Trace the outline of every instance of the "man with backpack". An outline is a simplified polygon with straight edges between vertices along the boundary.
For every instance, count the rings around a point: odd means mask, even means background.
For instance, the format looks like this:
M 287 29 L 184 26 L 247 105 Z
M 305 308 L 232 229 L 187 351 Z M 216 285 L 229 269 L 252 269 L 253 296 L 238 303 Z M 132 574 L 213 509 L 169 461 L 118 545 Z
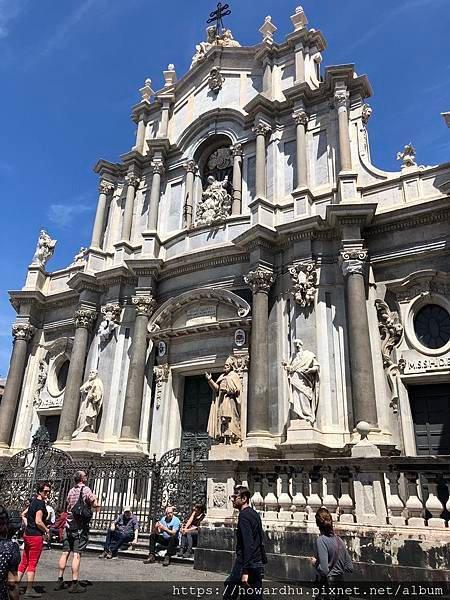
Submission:
M 59 561 L 59 576 L 55 591 L 64 589 L 64 573 L 70 553 L 73 552 L 72 565 L 72 582 L 68 593 L 81 593 L 86 591 L 85 588 L 79 586 L 79 570 L 81 558 L 81 554 L 88 544 L 89 526 L 93 510 L 98 511 L 100 506 L 96 497 L 90 488 L 86 485 L 87 479 L 86 473 L 82 471 L 77 471 L 74 476 L 75 484 L 68 492 L 67 501 L 67 510 L 68 514 L 66 526 L 63 537 L 63 552 Z

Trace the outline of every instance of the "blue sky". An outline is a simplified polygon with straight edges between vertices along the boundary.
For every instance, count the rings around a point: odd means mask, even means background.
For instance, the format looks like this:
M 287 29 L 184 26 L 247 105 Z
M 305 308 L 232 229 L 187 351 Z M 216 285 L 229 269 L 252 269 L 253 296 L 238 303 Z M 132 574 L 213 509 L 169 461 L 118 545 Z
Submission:
M 81 245 L 88 245 L 97 199 L 97 177 L 91 169 L 100 156 L 114 162 L 133 145 L 135 127 L 129 118 L 131 106 L 139 100 L 138 89 L 149 76 L 155 90 L 162 86 L 162 70 L 174 62 L 179 77 L 188 69 L 195 45 L 204 38 L 205 20 L 217 2 L 209 0 L 173 0 L 165 2 L 146 0 L 0 0 L 0 79 L 3 85 L 0 100 L 0 187 L 2 226 L 0 249 L 0 376 L 7 373 L 11 344 L 11 326 L 14 316 L 6 291 L 22 287 L 40 228 L 45 227 L 58 242 L 55 255 L 48 265 L 49 271 L 68 265 Z M 448 0 L 304 0 L 303 5 L 311 27 L 322 30 L 329 44 L 322 64 L 355 63 L 358 74 L 367 73 L 374 89 L 374 97 L 369 101 L 374 110 L 370 125 L 372 160 L 377 166 L 389 170 L 397 170 L 396 153 L 410 140 L 416 148 L 418 164 L 436 164 L 450 160 L 450 134 L 439 113 L 450 109 L 450 70 L 448 46 Z M 233 12 L 226 22 L 242 45 L 253 45 L 261 40 L 258 30 L 268 13 L 278 28 L 275 38 L 280 42 L 292 28 L 289 16 L 295 11 L 295 0 L 228 0 Z

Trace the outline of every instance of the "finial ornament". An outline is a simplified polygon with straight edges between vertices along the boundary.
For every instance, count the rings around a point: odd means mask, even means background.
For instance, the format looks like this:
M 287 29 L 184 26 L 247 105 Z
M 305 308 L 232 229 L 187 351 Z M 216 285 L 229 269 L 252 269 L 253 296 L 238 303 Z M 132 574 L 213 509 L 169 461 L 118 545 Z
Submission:
M 402 168 L 417 166 L 415 157 L 417 152 L 410 142 L 409 144 L 405 145 L 403 152 L 397 152 L 397 160 L 403 160 Z
M 139 90 L 141 94 L 142 98 L 142 101 L 146 102 L 150 102 L 152 95 L 153 97 L 155 93 L 153 90 L 151 86 L 152 82 L 150 78 L 147 78 L 145 81 L 144 86 Z
M 170 87 L 174 85 L 177 79 L 175 68 L 174 64 L 170 63 L 172 64 L 169 64 L 167 70 L 163 71 L 164 81 L 165 81 L 164 86 L 165 87 Z
M 251 286 L 253 293 L 261 292 L 268 293 L 275 280 L 272 272 L 265 270 L 259 267 L 257 269 L 248 273 L 244 278 L 245 283 Z
M 263 37 L 263 42 L 273 43 L 273 34 L 277 31 L 277 27 L 272 23 L 271 17 L 269 14 L 265 19 L 264 23 L 259 30 Z
M 308 23 L 308 20 L 305 14 L 302 6 L 298 6 L 295 10 L 295 14 L 290 17 L 292 23 L 293 23 L 295 32 L 296 31 L 298 31 L 304 28 L 305 28 Z

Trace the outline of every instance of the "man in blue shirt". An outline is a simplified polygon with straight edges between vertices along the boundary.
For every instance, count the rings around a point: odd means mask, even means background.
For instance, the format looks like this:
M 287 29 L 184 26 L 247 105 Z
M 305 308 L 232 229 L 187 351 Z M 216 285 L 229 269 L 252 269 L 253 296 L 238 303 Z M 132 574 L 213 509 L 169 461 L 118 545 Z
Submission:
M 116 518 L 107 533 L 106 541 L 104 547 L 104 551 L 98 558 L 116 559 L 119 549 L 125 544 L 130 544 L 135 545 L 137 542 L 139 528 L 139 524 L 136 516 L 132 514 L 131 507 L 127 506 L 123 508 L 123 513 Z
M 176 553 L 178 542 L 179 531 L 181 527 L 181 523 L 178 517 L 174 516 L 174 507 L 167 507 L 165 511 L 165 516 L 158 521 L 155 525 L 153 531 L 150 536 L 149 547 L 149 555 L 147 559 L 143 561 L 146 564 L 155 563 L 155 547 L 157 543 L 163 546 L 167 547 L 167 552 L 163 562 L 163 566 L 168 566 L 170 563 L 170 557 Z

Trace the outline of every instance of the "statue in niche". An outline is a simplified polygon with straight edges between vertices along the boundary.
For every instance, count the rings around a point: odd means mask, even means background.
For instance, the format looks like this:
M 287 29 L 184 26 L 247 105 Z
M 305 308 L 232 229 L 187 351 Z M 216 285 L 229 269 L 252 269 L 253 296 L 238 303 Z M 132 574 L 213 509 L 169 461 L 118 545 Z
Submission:
M 44 268 L 48 261 L 53 255 L 54 251 L 57 241 L 52 239 L 49 235 L 45 230 L 41 230 L 39 236 L 37 246 L 31 265 L 38 265 Z
M 233 357 L 229 357 L 225 362 L 223 374 L 214 382 L 210 373 L 206 372 L 205 376 L 210 386 L 214 392 L 214 398 L 212 402 L 208 422 L 208 426 L 207 430 L 209 435 L 220 442 L 228 445 L 241 443 L 241 402 L 240 398 L 242 391 L 241 379 L 236 371 L 236 362 Z
M 282 364 L 287 374 L 289 386 L 289 403 L 292 410 L 300 419 L 308 422 L 312 425 L 315 421 L 319 397 L 320 377 L 319 375 L 320 367 L 316 357 L 313 352 L 304 349 L 302 341 L 297 338 L 294 342 L 296 349 L 296 354 L 287 362 L 283 360 Z
M 98 370 L 91 370 L 89 374 L 88 379 L 80 388 L 80 392 L 83 397 L 81 402 L 80 411 L 77 424 L 77 428 L 74 432 L 72 437 L 77 437 L 81 432 L 96 433 L 96 423 L 102 405 L 104 390 L 103 384 L 98 374 Z
M 216 180 L 214 176 L 211 175 L 207 178 L 208 186 L 202 194 L 202 201 L 197 205 L 196 220 L 197 225 L 211 225 L 223 222 L 230 214 L 232 201 L 231 197 L 227 190 L 228 180 L 227 176 L 221 181 Z

